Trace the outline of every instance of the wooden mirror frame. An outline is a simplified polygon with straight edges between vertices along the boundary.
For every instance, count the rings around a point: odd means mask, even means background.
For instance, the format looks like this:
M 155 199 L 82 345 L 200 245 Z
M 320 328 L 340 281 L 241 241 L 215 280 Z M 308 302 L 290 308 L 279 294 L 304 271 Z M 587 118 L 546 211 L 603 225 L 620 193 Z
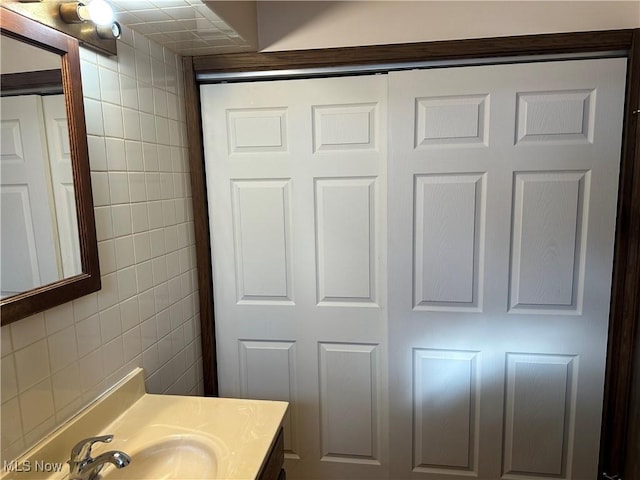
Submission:
M 80 255 L 82 270 L 80 274 L 32 289 L 0 300 L 0 311 L 1 325 L 6 325 L 26 317 L 72 300 L 100 289 L 101 285 L 89 162 L 80 68 L 79 44 L 76 39 L 0 6 L 0 29 L 3 34 L 31 45 L 61 55 L 62 82 L 66 108 L 79 237 Z

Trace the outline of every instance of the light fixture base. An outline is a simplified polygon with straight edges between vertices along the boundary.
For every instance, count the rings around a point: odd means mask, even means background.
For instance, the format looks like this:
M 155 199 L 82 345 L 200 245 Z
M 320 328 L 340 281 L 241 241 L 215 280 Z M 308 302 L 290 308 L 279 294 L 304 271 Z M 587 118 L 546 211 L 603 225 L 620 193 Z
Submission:
M 66 23 L 80 23 L 88 19 L 82 16 L 81 12 L 81 8 L 84 4 L 77 2 L 67 2 L 65 3 L 61 3 L 59 7 L 59 13 L 62 20 Z
M 121 27 L 119 23 L 115 21 L 108 25 L 96 25 L 96 32 L 99 38 L 104 39 L 116 39 L 120 38 L 121 34 Z
M 81 45 L 104 55 L 113 56 L 117 56 L 117 44 L 116 39 L 112 36 L 108 38 L 100 38 L 96 30 L 95 26 L 92 22 L 72 23 L 66 23 L 63 19 L 60 12 L 61 5 L 70 3 L 57 0 L 46 0 L 37 2 L 2 1 L 1 6 L 43 24 L 76 38 L 80 41 Z M 80 2 L 71 2 L 72 5 Z

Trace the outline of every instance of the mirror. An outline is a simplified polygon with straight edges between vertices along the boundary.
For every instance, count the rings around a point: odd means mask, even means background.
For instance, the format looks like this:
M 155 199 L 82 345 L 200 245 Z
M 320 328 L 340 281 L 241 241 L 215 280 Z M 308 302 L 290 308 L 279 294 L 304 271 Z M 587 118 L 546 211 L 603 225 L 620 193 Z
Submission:
M 2 7 L 1 24 L 1 97 L 0 190 L 0 219 L 2 236 L 0 243 L 0 312 L 3 325 L 100 289 L 100 281 L 81 82 L 78 41 L 73 38 Z
M 0 96 L 0 109 L 2 116 L 0 151 L 0 229 L 2 236 L 0 247 L 0 300 L 81 273 L 79 242 L 69 141 L 69 134 L 62 83 L 60 56 L 5 36 L 2 41 Z

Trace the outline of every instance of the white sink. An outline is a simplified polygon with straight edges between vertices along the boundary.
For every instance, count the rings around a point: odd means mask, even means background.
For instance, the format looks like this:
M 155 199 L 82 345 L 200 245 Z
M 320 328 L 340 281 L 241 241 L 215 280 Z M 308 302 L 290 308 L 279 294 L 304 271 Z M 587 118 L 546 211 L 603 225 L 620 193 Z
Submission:
M 161 480 L 168 479 L 211 479 L 217 476 L 217 463 L 215 447 L 205 440 L 194 436 L 170 436 L 162 439 L 136 450 L 127 452 L 131 458 L 131 462 L 126 468 L 118 469 L 110 465 L 104 466 L 100 476 L 106 480 L 132 479 L 130 480 L 151 479 Z

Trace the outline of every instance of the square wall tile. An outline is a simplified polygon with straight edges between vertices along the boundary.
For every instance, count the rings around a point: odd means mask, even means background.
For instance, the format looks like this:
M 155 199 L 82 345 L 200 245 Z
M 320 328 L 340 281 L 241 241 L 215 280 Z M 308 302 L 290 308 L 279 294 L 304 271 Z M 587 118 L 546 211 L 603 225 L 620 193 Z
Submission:
M 92 188 L 94 207 L 97 207 L 109 205 L 111 200 L 110 198 L 109 179 L 107 172 L 95 172 L 91 172 Z
M 142 148 L 142 143 L 138 141 L 125 140 L 125 149 L 127 165 L 128 172 L 135 171 L 144 171 L 144 166 Z
M 11 337 L 13 341 L 13 349 L 16 351 L 35 342 L 44 338 L 46 334 L 45 332 L 44 315 L 45 314 L 39 313 L 23 319 L 19 322 L 14 322 L 10 324 L 11 332 Z
M 159 200 L 162 198 L 161 191 L 161 178 L 159 173 L 146 173 L 145 175 L 147 198 L 150 201 Z
M 131 297 L 137 293 L 136 271 L 134 266 L 123 269 L 117 272 L 118 289 L 119 295 L 119 300 L 122 301 L 126 299 Z
M 92 398 L 95 393 L 102 391 L 99 384 L 104 383 L 104 367 L 102 355 L 102 348 L 98 348 L 80 359 L 78 364 L 80 372 L 80 383 L 82 387 L 83 395 L 88 393 Z
M 128 102 L 129 98 L 125 94 L 125 89 L 129 90 L 129 85 L 125 86 L 122 78 L 128 78 L 135 82 L 136 72 L 135 52 L 134 48 L 126 43 L 119 42 L 117 47 L 118 49 L 118 54 L 119 70 L 121 74 L 120 79 L 120 84 L 122 91 L 122 99 L 123 105 L 134 107 Z M 123 36 L 125 35 L 124 30 L 130 33 L 130 29 L 123 29 Z M 135 93 L 135 87 L 131 91 Z
M 124 134 L 125 138 L 129 140 L 136 140 L 140 142 L 141 138 L 140 115 L 138 111 L 133 109 L 127 108 L 123 108 Z
M 89 353 L 98 349 L 101 344 L 100 322 L 98 313 L 80 321 L 76 325 L 76 331 L 79 357 L 83 357 Z
M 146 172 L 156 172 L 159 170 L 158 149 L 156 143 L 143 142 L 143 150 L 144 168 Z
M 138 297 L 134 296 L 120 304 L 122 326 L 124 332 L 125 332 L 139 325 L 140 321 L 139 310 L 139 304 Z
M 163 87 L 154 85 L 153 89 L 154 105 L 154 112 L 156 116 L 164 117 L 168 117 L 168 109 L 167 94 Z M 158 139 L 161 140 L 165 137 L 158 135 Z
M 125 236 L 115 239 L 116 263 L 117 269 L 122 269 L 130 266 L 135 263 L 134 249 L 133 238 L 130 236 Z
M 131 208 L 132 214 L 132 223 L 133 233 L 135 234 L 148 231 L 149 227 L 148 214 L 148 205 L 144 202 L 132 204 Z
M 141 132 L 142 140 L 145 142 L 155 143 L 157 139 L 156 134 L 156 120 L 154 116 L 150 114 L 145 113 L 141 113 L 140 116 L 141 128 Z
M 102 349 L 104 370 L 104 374 L 108 375 L 113 373 L 124 364 L 124 349 L 122 337 L 119 337 L 105 344 Z
M 126 170 L 126 161 L 124 140 L 120 138 L 105 138 L 106 146 L 106 154 L 108 170 L 113 171 Z
M 122 138 L 124 137 L 124 132 L 121 106 L 107 103 L 103 103 L 102 107 L 104 123 L 104 134 L 111 137 Z
M 113 204 L 129 203 L 130 199 L 130 195 L 128 181 L 128 174 L 125 172 L 109 172 L 109 182 L 111 202 Z M 124 154 L 123 159 L 124 161 Z
M 155 344 L 156 340 L 154 338 L 153 342 L 149 348 L 143 351 L 142 355 L 143 359 L 143 367 L 148 374 L 146 378 L 156 372 L 160 365 L 159 357 L 158 352 L 157 345 Z M 144 334 L 142 338 L 144 339 Z
M 122 205 L 115 205 L 111 208 L 113 227 L 113 235 L 117 237 L 130 234 L 132 233 L 132 225 L 131 208 L 129 204 L 124 204 Z
M 153 277 L 153 266 L 152 261 L 146 261 L 136 265 L 136 274 L 137 286 L 138 292 L 143 292 L 153 287 L 154 286 Z
M 147 200 L 146 187 L 146 180 L 144 172 L 129 172 L 129 176 L 130 198 L 131 202 L 143 202 Z
M 23 431 L 21 421 L 21 416 L 19 403 L 17 397 L 1 404 L 1 419 L 0 424 L 1 436 L 1 440 L 3 451 L 8 446 L 20 440 L 23 436 Z
M 85 61 L 81 61 L 81 72 L 83 96 L 90 99 L 101 100 L 100 82 L 97 64 Z
M 4 357 L 5 356 L 13 352 L 13 348 L 12 343 L 10 327 L 9 325 L 1 326 L 0 333 L 0 340 L 1 344 L 0 349 L 0 356 Z
M 150 259 L 151 255 L 150 236 L 148 230 L 133 236 L 134 244 L 135 261 L 138 263 L 143 262 Z
M 21 394 L 19 398 L 23 429 L 26 434 L 48 419 L 53 416 L 54 412 L 52 387 L 50 378 L 45 379 Z
M 151 58 L 149 55 L 145 55 L 140 49 L 136 48 L 135 57 L 137 77 L 138 81 L 148 84 L 152 84 L 152 75 Z
M 113 240 L 107 240 L 98 243 L 98 251 L 100 267 L 100 271 L 102 275 L 108 274 L 113 272 L 117 270 L 116 261 L 115 246 Z
M 88 98 L 84 98 L 85 117 L 87 134 L 92 135 L 100 136 L 104 135 L 104 126 L 102 112 L 102 105 L 100 101 Z
M 74 362 L 78 359 L 77 343 L 76 338 L 75 326 L 73 325 L 50 336 L 47 339 L 49 352 L 50 366 L 51 372 L 54 373 Z
M 140 327 L 136 326 L 123 334 L 124 358 L 125 362 L 133 359 L 142 353 L 141 339 L 140 332 Z
M 74 315 L 73 304 L 71 302 L 58 306 L 44 312 L 45 324 L 47 334 L 50 335 L 69 326 L 74 324 Z
M 106 309 L 114 305 L 118 302 L 118 290 L 116 273 L 107 274 L 102 276 L 102 289 L 98 293 L 98 302 L 99 310 L 101 313 Z
M 111 207 L 107 206 L 102 207 L 98 207 L 94 208 L 94 213 L 96 226 L 96 230 L 97 240 L 100 241 L 112 238 L 114 230 L 113 229 L 112 216 Z M 107 188 L 108 186 L 108 180 L 107 182 Z
M 4 403 L 18 394 L 17 379 L 14 356 L 12 355 L 8 355 L 0 361 L 1 373 L 1 391 L 0 389 L 1 397 L 1 402 Z
M 170 146 L 166 145 L 158 145 L 158 163 L 160 172 L 171 172 L 173 168 L 172 165 L 171 150 Z M 161 120 L 159 123 L 163 123 Z M 168 138 L 168 134 L 167 136 L 164 138 Z
M 82 393 L 80 385 L 77 379 L 79 378 L 79 367 L 77 361 L 69 365 L 52 376 L 52 381 L 54 404 L 56 411 L 59 411 L 68 405 L 80 399 Z
M 140 338 L 142 342 L 142 348 L 150 348 L 155 345 L 158 340 L 158 332 L 155 317 L 151 317 L 146 320 L 140 324 Z M 144 360 L 144 351 L 143 353 L 143 362 Z
M 162 283 L 167 281 L 167 275 L 166 260 L 165 256 L 161 256 L 152 260 L 153 281 L 155 285 L 159 285 Z
M 139 81 L 137 82 L 138 88 L 138 93 L 139 111 L 152 114 L 155 108 L 153 93 L 153 88 L 150 84 Z
M 107 102 L 115 104 L 121 104 L 120 85 L 119 76 L 117 72 L 103 67 L 99 67 L 100 86 L 101 98 L 103 102 Z
M 87 295 L 73 301 L 73 305 L 74 317 L 76 323 L 80 321 L 90 317 L 98 312 L 98 308 L 97 293 L 93 293 L 88 295 Z

